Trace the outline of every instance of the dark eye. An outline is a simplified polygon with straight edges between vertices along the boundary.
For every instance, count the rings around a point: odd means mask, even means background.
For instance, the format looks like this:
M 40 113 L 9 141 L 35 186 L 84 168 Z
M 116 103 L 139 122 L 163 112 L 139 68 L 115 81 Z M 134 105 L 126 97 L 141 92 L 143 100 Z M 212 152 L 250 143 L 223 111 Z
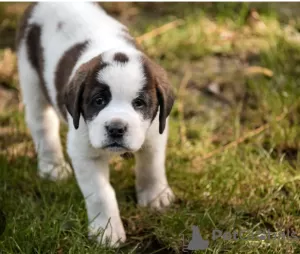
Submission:
M 140 98 L 136 98 L 133 102 L 133 106 L 136 108 L 141 108 L 145 106 L 146 104 L 144 100 Z
M 102 97 L 98 97 L 94 99 L 94 103 L 98 106 L 101 106 L 105 104 L 105 99 Z

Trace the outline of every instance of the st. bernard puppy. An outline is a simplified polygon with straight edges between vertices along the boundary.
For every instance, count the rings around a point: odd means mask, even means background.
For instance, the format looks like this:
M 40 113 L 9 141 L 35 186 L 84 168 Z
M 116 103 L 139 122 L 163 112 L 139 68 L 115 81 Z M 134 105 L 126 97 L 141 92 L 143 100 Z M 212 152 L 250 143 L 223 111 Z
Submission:
M 75 175 L 85 200 L 90 225 L 89 229 L 91 236 L 100 231 L 104 232 L 98 239 L 102 244 L 108 241 L 111 247 L 125 241 L 126 236 L 120 215 L 115 193 L 109 181 L 109 159 L 111 155 L 122 154 L 127 152 L 134 153 L 136 158 L 136 187 L 138 204 L 159 209 L 168 206 L 174 197 L 173 193 L 168 184 L 165 171 L 165 155 L 168 127 L 168 118 L 175 99 L 165 71 L 139 50 L 126 27 L 108 15 L 97 4 L 84 2 L 70 3 L 43 2 L 30 5 L 21 21 L 17 37 L 17 49 L 19 76 L 25 109 L 26 121 L 32 135 L 38 156 L 38 169 L 41 177 L 48 177 L 54 180 L 66 178 L 72 171 L 64 158 L 59 135 L 60 117 L 68 123 L 67 152 L 71 159 Z

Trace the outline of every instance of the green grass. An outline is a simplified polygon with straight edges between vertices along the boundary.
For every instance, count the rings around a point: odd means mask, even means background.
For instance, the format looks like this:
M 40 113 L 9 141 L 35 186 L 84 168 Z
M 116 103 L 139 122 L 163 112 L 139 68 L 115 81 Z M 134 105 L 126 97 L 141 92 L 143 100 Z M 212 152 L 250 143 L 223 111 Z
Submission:
M 154 3 L 148 4 L 138 3 L 133 5 L 139 12 L 128 21 L 133 34 L 140 35 L 177 18 L 185 20 L 183 25 L 143 42 L 144 50 L 168 70 L 177 95 L 177 100 L 171 115 L 167 160 L 167 175 L 177 198 L 174 204 L 164 212 L 160 213 L 137 207 L 134 188 L 133 160 L 113 159 L 111 166 L 111 182 L 115 188 L 128 240 L 125 245 L 117 250 L 106 249 L 87 239 L 87 221 L 83 198 L 74 177 L 66 182 L 54 183 L 38 178 L 33 144 L 24 122 L 24 113 L 14 104 L 0 113 L 0 208 L 5 213 L 7 223 L 5 232 L 0 237 L 0 253 L 182 253 L 192 234 L 192 225 L 199 226 L 202 236 L 210 240 L 209 249 L 197 253 L 300 253 L 300 240 L 269 240 L 261 241 L 239 240 L 212 240 L 212 230 L 217 229 L 224 231 L 244 230 L 248 233 L 269 230 L 273 232 L 294 231 L 300 238 L 300 155 L 299 151 L 300 145 L 300 55 L 299 18 L 295 14 L 297 6 L 289 4 L 261 3 L 197 3 Z M 265 124 L 269 127 L 238 145 L 216 153 L 207 160 L 200 159 L 212 152 Z M 10 34 L 19 15 L 6 14 L 5 10 L 10 4 L 0 4 L 0 15 L 9 21 L 0 22 L 0 35 Z M 272 76 L 259 73 L 249 75 L 244 72 L 249 65 L 267 68 L 273 72 Z M 249 10 L 254 6 L 260 15 L 260 21 L 251 26 L 247 18 Z M 220 87 L 220 96 L 228 102 L 222 102 L 218 96 L 204 93 L 209 85 L 214 83 Z M 178 94 L 180 84 L 187 70 L 191 73 L 190 81 L 182 94 Z M 4 82 L 9 87 L 14 78 L 2 80 L 0 75 L 0 83 Z M 1 48 L 13 45 L 7 37 Z M 275 120 L 285 112 L 289 112 L 279 121 Z M 105 4 L 109 11 L 113 4 Z M 67 132 L 63 128 L 62 137 Z M 181 102 L 185 108 L 182 112 Z

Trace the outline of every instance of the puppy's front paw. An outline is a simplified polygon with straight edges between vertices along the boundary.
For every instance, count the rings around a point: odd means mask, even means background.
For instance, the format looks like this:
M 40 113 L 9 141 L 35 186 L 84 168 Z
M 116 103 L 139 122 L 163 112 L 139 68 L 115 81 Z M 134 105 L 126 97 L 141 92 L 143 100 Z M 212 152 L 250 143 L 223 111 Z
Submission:
M 160 210 L 161 209 L 165 207 L 169 206 L 174 199 L 175 197 L 173 193 L 173 192 L 169 186 L 155 186 L 139 191 L 138 192 L 138 204 L 141 206 L 149 206 L 152 208 Z
M 72 169 L 70 165 L 67 162 L 63 161 L 57 164 L 52 164 L 47 162 L 39 161 L 39 166 L 38 164 L 39 170 L 39 176 L 43 178 L 53 180 L 51 181 L 62 180 L 69 178 L 72 173 Z
M 89 228 L 89 236 L 92 237 L 97 237 L 97 241 L 102 245 L 103 245 L 114 248 L 118 247 L 120 244 L 125 242 L 126 240 L 126 234 L 122 223 L 120 219 L 109 219 L 106 224 L 100 223 L 92 223 Z

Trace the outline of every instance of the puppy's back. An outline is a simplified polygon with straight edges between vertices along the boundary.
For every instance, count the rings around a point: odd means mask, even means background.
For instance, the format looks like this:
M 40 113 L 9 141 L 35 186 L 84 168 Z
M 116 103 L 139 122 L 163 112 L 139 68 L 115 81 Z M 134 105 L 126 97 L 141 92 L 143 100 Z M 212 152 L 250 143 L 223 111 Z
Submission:
M 108 15 L 99 5 L 94 3 L 80 2 L 75 3 L 59 2 L 54 3 L 50 2 L 32 3 L 26 10 L 20 23 L 16 38 L 18 59 L 27 58 L 31 65 L 36 71 L 39 77 L 42 88 L 48 101 L 55 106 L 59 103 L 57 99 L 57 91 L 62 89 L 57 87 L 64 85 L 68 80 L 80 57 L 83 56 L 82 62 L 109 49 L 126 46 L 126 40 L 122 39 L 122 33 L 126 33 L 126 27 Z

